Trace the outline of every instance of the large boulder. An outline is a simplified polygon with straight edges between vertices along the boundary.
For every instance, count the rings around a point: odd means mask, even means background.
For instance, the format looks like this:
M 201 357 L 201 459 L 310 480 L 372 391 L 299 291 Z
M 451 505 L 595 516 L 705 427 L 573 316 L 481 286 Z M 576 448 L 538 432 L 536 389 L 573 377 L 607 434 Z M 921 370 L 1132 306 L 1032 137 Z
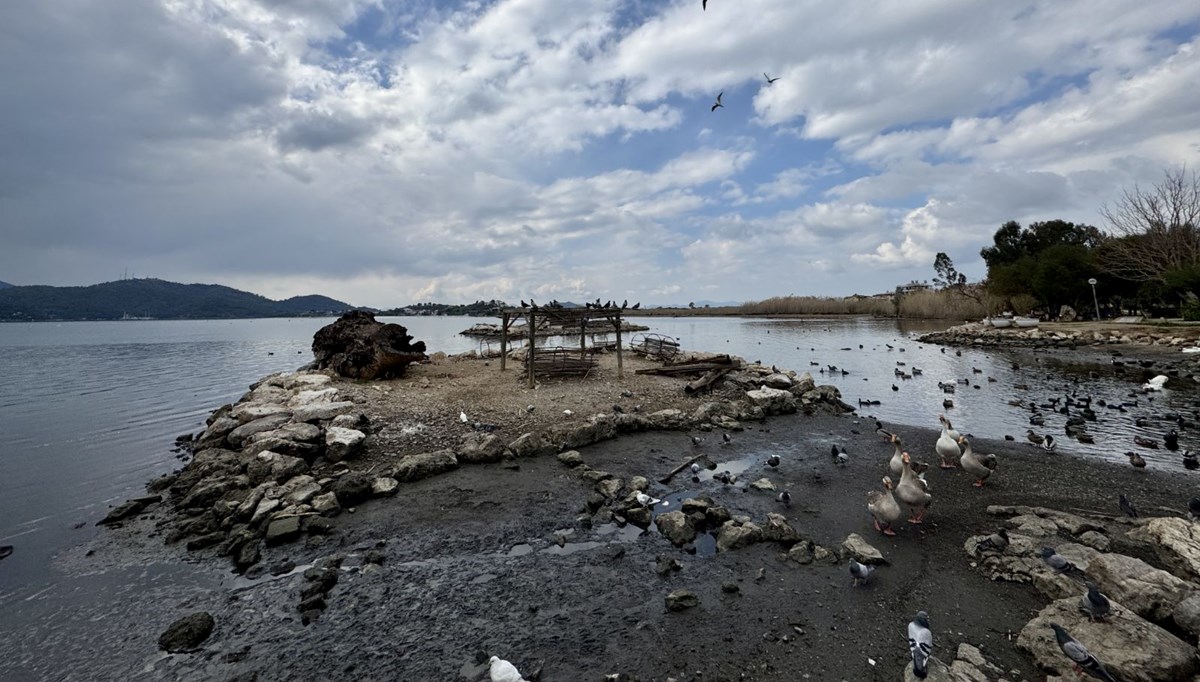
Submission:
M 365 311 L 349 311 L 333 323 L 322 328 L 314 335 L 312 346 L 316 369 L 331 369 L 343 376 L 359 379 L 380 379 L 402 376 L 410 363 L 424 361 L 426 348 L 424 342 L 413 342 L 405 327 L 395 324 L 384 324 L 376 321 L 373 314 Z
M 212 616 L 206 612 L 196 612 L 183 617 L 172 623 L 160 636 L 158 643 L 160 648 L 170 653 L 188 652 L 196 650 L 208 638 L 215 626 L 215 622 Z
M 682 511 L 673 511 L 658 515 L 654 520 L 661 534 L 677 546 L 682 546 L 694 540 L 696 536 L 696 529 L 692 518 Z
M 1195 648 L 1160 627 L 1141 618 L 1131 609 L 1111 598 L 1113 611 L 1103 622 L 1090 622 L 1080 609 L 1078 596 L 1055 601 L 1045 608 L 1022 629 L 1017 642 L 1018 646 L 1033 655 L 1040 667 L 1071 679 L 1077 679 L 1071 671 L 1071 663 L 1058 646 L 1050 622 L 1059 624 L 1101 661 L 1116 678 L 1128 682 L 1145 682 L 1187 680 L 1197 671 Z
M 373 494 L 373 487 L 374 477 L 362 472 L 352 472 L 343 476 L 333 483 L 332 490 L 335 494 L 338 501 L 342 507 L 353 507 L 371 498 Z
M 475 463 L 498 462 L 502 458 L 506 445 L 499 437 L 493 434 L 474 432 L 464 436 L 457 450 L 457 456 L 460 462 Z
M 757 525 L 749 521 L 744 521 L 732 519 L 722 524 L 718 532 L 716 544 L 718 551 L 725 552 L 752 544 L 763 539 L 762 529 Z
M 326 430 L 326 446 L 325 457 L 332 462 L 336 462 L 350 458 L 357 453 L 366 437 L 361 430 L 330 426 Z
M 457 458 L 453 450 L 446 449 L 431 452 L 412 455 L 407 456 L 394 466 L 389 477 L 402 482 L 414 481 L 440 474 L 458 467 Z
M 746 391 L 746 396 L 767 415 L 787 414 L 796 412 L 797 408 L 796 397 L 789 391 L 775 388 L 765 387 L 756 390 Z
M 1087 575 L 1095 581 L 1107 596 L 1120 602 L 1139 615 L 1154 621 L 1162 621 L 1169 617 L 1176 606 L 1194 593 L 1195 586 L 1165 571 L 1157 569 L 1138 559 L 1119 554 L 1105 553 L 1092 559 L 1087 568 Z
M 1150 543 L 1160 560 L 1181 575 L 1186 575 L 1193 579 L 1200 578 L 1200 541 L 1193 533 L 1194 526 L 1191 521 L 1174 517 L 1151 518 L 1144 525 L 1127 533 L 1129 538 Z
M 228 442 L 235 447 L 240 447 L 251 437 L 259 433 L 275 430 L 290 421 L 291 415 L 287 413 L 279 413 L 256 419 L 241 425 L 229 432 L 227 436 Z

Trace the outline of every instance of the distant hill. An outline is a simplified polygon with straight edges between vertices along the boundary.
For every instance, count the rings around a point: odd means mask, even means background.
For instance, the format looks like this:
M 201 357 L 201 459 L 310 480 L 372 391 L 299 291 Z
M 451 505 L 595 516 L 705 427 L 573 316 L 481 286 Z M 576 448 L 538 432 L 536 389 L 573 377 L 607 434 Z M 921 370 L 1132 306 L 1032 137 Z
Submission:
M 469 316 L 484 317 L 495 316 L 498 310 L 508 306 L 504 301 L 494 299 L 489 301 L 480 300 L 469 304 L 448 304 L 429 302 L 416 303 L 379 312 L 380 316 L 411 316 L 416 315 L 431 316 Z
M 15 286 L 0 289 L 0 320 L 10 321 L 73 320 L 118 320 L 128 316 L 159 319 L 216 319 L 309 316 L 339 314 L 355 307 L 343 302 L 317 295 L 295 297 L 282 301 L 275 301 L 259 295 L 219 285 L 203 284 L 183 284 L 156 279 L 128 279 L 83 287 Z
M 10 288 L 15 286 L 6 282 L 0 281 L 0 289 Z

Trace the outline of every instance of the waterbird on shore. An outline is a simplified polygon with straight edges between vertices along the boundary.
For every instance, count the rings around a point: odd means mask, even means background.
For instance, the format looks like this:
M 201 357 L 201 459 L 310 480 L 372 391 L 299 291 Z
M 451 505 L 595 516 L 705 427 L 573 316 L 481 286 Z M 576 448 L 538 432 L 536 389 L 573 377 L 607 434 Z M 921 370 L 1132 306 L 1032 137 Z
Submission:
M 1134 518 L 1138 518 L 1138 513 L 1130 498 L 1123 493 L 1119 495 L 1118 505 L 1122 512 L 1126 514 L 1129 517 Z
M 777 496 L 777 500 L 786 506 L 790 508 L 792 501 L 792 497 L 789 491 L 785 489 Z
M 904 453 L 902 457 L 904 468 L 900 481 L 896 488 L 897 497 L 910 507 L 909 523 L 916 524 L 921 524 L 929 506 L 932 501 L 932 496 L 928 491 L 926 482 L 918 477 L 909 453 Z
M 963 449 L 960 459 L 960 464 L 965 471 L 976 477 L 975 487 L 983 487 L 985 481 L 998 466 L 995 454 L 979 455 L 973 452 L 969 439 L 964 436 L 959 438 L 957 442 Z
M 490 682 L 527 682 L 521 675 L 517 668 L 512 663 L 492 655 L 489 659 L 489 672 Z
M 873 566 L 866 565 L 859 562 L 853 558 L 850 558 L 848 568 L 853 580 L 853 587 L 857 587 L 860 583 L 865 583 L 869 581 L 871 575 L 875 570 Z
M 1048 433 L 1044 438 L 1041 448 L 1046 451 L 1050 452 L 1054 451 L 1056 447 L 1056 443 L 1054 437 Z
M 691 443 L 693 446 L 698 447 L 702 444 L 702 439 L 698 436 L 694 435 L 690 437 Z
M 1100 592 L 1096 584 L 1090 581 L 1086 583 L 1087 590 L 1081 598 L 1080 605 L 1080 609 L 1089 616 L 1089 621 L 1102 620 L 1111 613 L 1111 605 L 1107 597 Z
M 839 453 L 835 456 L 835 460 L 836 464 L 840 466 L 844 466 L 848 465 L 850 459 L 845 447 L 842 447 Z
M 639 491 L 635 495 L 636 502 L 644 507 L 651 507 L 657 505 L 661 500 L 661 499 L 653 497 L 643 492 Z
M 889 441 L 894 445 L 893 453 L 889 461 L 889 470 L 892 476 L 900 477 L 903 472 L 903 459 L 902 461 L 903 449 L 901 441 L 898 435 L 892 434 Z
M 1043 445 L 1045 441 L 1045 437 L 1036 433 L 1030 429 L 1027 432 L 1026 437 L 1028 441 L 1036 445 Z
M 901 514 L 901 509 L 893 493 L 893 483 L 891 477 L 883 477 L 884 491 L 872 490 L 867 493 L 868 510 L 872 516 L 874 528 L 885 535 L 894 536 L 895 532 L 892 528 L 893 524 L 898 520 Z
M 1056 623 L 1051 623 L 1050 626 L 1055 633 L 1056 640 L 1063 653 L 1072 661 L 1074 670 L 1077 674 L 1082 672 L 1094 678 L 1109 682 L 1117 682 L 1115 678 L 1109 673 L 1102 662 L 1089 652 L 1085 646 L 1076 640 L 1061 626 Z
M 700 472 L 701 468 L 699 464 L 693 462 L 690 467 L 691 471 L 692 471 L 693 475 L 697 476 Z
M 1136 468 L 1142 469 L 1146 468 L 1147 464 L 1143 457 L 1134 452 L 1130 451 L 1125 453 L 1129 460 L 1129 463 Z
M 1007 530 L 1001 527 L 998 531 L 976 542 L 976 552 L 991 551 L 1002 554 L 1008 546 L 1010 541 Z
M 781 457 L 777 453 L 773 453 L 767 458 L 766 464 L 772 467 L 777 467 L 781 461 Z
M 1164 390 L 1164 385 L 1168 382 L 1168 377 L 1164 375 L 1158 375 L 1148 380 L 1141 388 L 1143 392 L 1161 391 Z
M 957 442 L 950 434 L 951 427 L 949 422 L 944 415 L 939 415 L 938 419 L 942 426 L 941 432 L 935 444 L 935 450 L 940 459 L 940 467 L 943 469 L 950 469 L 954 468 L 953 459 L 957 458 L 961 455 L 961 451 Z
M 933 645 L 933 637 L 928 618 L 928 614 L 924 611 L 919 611 L 908 625 L 907 631 L 910 653 L 913 661 L 914 673 L 919 679 L 925 679 L 928 674 L 928 663 Z
M 723 444 L 728 444 L 732 442 L 732 436 L 727 432 L 722 432 L 722 438 Z
M 724 106 L 721 101 L 723 92 L 718 94 L 715 102 L 712 106 L 710 112 L 714 112 L 718 108 L 723 108 Z

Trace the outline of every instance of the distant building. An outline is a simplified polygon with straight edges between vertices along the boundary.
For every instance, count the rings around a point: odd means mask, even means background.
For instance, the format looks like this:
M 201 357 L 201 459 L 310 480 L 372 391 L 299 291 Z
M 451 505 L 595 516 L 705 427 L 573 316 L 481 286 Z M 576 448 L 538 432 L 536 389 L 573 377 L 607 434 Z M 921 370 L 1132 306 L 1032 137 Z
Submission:
M 902 295 L 919 292 L 931 290 L 932 286 L 928 283 L 918 282 L 914 280 L 910 282 L 910 283 L 898 286 L 895 293 Z

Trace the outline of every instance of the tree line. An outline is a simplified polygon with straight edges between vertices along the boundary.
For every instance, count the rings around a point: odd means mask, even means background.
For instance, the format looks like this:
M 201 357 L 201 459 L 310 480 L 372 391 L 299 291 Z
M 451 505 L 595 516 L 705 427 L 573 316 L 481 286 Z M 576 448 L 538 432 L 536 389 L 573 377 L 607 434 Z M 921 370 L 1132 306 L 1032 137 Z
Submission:
M 1098 306 L 1103 318 L 1136 312 L 1153 316 L 1180 316 L 1189 320 L 1200 320 L 1200 176 L 1181 167 L 1165 171 L 1163 179 L 1152 187 L 1127 187 L 1116 201 L 1100 209 L 1107 229 L 1057 219 L 1023 225 L 1015 221 L 1006 222 L 993 234 L 993 242 L 979 252 L 988 269 L 985 281 L 970 285 L 945 253 L 936 254 L 934 283 L 938 288 L 1015 312 L 1038 312 L 1056 318 L 1065 304 L 1086 317 L 1094 317 Z

